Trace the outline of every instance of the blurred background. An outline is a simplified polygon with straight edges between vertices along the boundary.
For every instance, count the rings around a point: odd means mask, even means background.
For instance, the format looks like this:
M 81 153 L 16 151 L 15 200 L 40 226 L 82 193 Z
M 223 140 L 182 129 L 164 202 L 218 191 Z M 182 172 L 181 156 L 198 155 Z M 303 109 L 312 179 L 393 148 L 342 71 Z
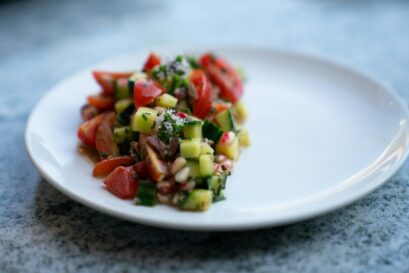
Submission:
M 316 0 L 294 1 L 232 1 L 134 0 L 111 1 L 77 0 L 68 1 L 60 0 L 2 0 L 0 4 L 0 66 L 2 83 L 12 83 L 13 92 L 2 94 L 2 99 L 22 95 L 18 90 L 26 91 L 29 87 L 33 95 L 25 107 L 34 105 L 40 95 L 58 81 L 82 67 L 112 56 L 156 45 L 179 44 L 246 44 L 303 51 L 328 55 L 368 70 L 393 84 L 401 91 L 409 82 L 407 75 L 401 71 L 409 66 L 409 58 L 407 52 L 409 45 L 409 1 L 334 0 L 330 1 Z M 23 73 L 26 80 L 20 81 Z
M 351 0 L 226 1 L 138 0 L 105 1 L 99 0 L 2 0 L 0 4 L 0 131 L 2 135 L 0 146 L 0 272 L 125 272 L 135 270 L 198 272 L 272 272 L 400 272 L 409 271 L 409 221 L 408 164 L 382 188 L 347 208 L 316 219 L 285 227 L 240 233 L 198 233 L 169 231 L 141 226 L 114 219 L 75 203 L 47 184 L 35 169 L 25 152 L 23 137 L 27 117 L 38 100 L 54 85 L 79 69 L 113 56 L 161 45 L 203 44 L 251 45 L 311 53 L 326 56 L 366 71 L 395 88 L 409 102 L 409 1 Z

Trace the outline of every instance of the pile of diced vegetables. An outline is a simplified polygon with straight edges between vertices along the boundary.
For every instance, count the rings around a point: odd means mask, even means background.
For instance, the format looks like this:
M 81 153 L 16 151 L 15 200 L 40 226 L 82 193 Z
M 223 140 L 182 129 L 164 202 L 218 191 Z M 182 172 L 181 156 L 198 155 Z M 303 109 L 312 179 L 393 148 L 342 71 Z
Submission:
M 94 71 L 93 76 L 102 89 L 100 94 L 87 97 L 88 103 L 82 107 L 81 112 L 84 122 L 77 132 L 83 146 L 98 152 L 100 160 L 94 167 L 93 176 L 105 177 L 104 183 L 107 190 L 122 199 L 135 199 L 135 204 L 139 205 L 152 206 L 159 202 L 173 205 L 184 210 L 202 211 L 208 209 L 211 203 L 224 199 L 223 191 L 226 185 L 226 179 L 231 174 L 234 161 L 239 158 L 240 148 L 249 146 L 250 142 L 248 131 L 242 127 L 247 115 L 245 108 L 240 99 L 243 93 L 243 76 L 222 58 L 211 53 L 207 53 L 199 57 L 179 55 L 172 58 L 163 58 L 151 53 L 140 72 L 117 72 Z

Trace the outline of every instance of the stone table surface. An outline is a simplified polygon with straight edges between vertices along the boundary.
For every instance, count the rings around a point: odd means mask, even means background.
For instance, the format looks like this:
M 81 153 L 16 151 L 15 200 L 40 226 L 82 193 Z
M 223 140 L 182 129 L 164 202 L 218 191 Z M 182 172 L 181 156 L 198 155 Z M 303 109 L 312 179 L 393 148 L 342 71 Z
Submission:
M 0 1 L 0 268 L 0 272 L 350 272 L 409 272 L 409 162 L 382 187 L 359 201 L 342 209 L 314 219 L 282 227 L 242 232 L 213 233 L 177 231 L 148 227 L 119 220 L 95 211 L 71 200 L 52 187 L 43 179 L 30 161 L 24 147 L 24 130 L 29 113 L 42 96 L 54 85 L 77 70 L 111 56 L 159 45 L 192 43 L 253 45 L 289 49 L 328 56 L 369 72 L 396 89 L 408 103 L 409 97 L 409 1 L 324 0 L 292 1 L 109 1 L 79 0 L 71 1 Z

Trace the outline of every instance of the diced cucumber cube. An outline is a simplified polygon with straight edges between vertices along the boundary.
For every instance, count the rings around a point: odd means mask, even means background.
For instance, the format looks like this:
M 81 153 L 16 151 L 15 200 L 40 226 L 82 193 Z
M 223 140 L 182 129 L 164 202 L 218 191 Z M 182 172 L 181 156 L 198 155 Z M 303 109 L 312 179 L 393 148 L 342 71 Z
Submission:
M 189 168 L 189 177 L 196 178 L 201 176 L 200 171 L 199 163 L 197 161 L 193 160 L 187 160 L 186 166 L 190 167 Z
M 140 180 L 139 183 L 137 192 L 136 196 L 137 198 L 136 205 L 150 206 L 154 206 L 156 203 L 156 188 L 155 184 L 151 183 L 150 181 Z
M 192 139 L 182 140 L 181 144 L 180 145 L 180 152 L 182 157 L 189 158 L 196 158 L 200 155 L 201 147 L 201 140 L 198 138 L 194 138 Z
M 135 72 L 128 80 L 128 87 L 131 93 L 131 95 L 133 95 L 134 85 L 136 81 L 143 79 L 147 79 L 147 77 L 146 73 L 140 72 Z
M 116 125 L 121 126 L 126 126 L 130 125 L 130 121 L 135 109 L 133 102 L 128 103 L 130 104 L 126 103 L 123 103 L 123 105 L 119 104 L 117 106 L 118 110 L 122 111 L 116 114 Z M 126 106 L 126 104 L 128 104 L 127 108 L 121 109 Z
M 132 120 L 131 125 L 132 130 L 137 132 L 144 133 L 146 134 L 151 132 L 154 126 L 156 118 L 157 118 L 157 113 L 155 110 L 145 107 L 139 107 Z
M 237 136 L 239 140 L 239 146 L 242 147 L 247 147 L 251 145 L 251 142 L 249 132 L 248 130 L 244 128 L 239 132 Z
M 236 136 L 233 141 L 227 143 L 223 143 L 220 140 L 216 146 L 216 152 L 222 154 L 223 154 L 228 157 L 228 158 L 233 160 L 237 160 L 239 155 L 239 140 Z
M 197 138 L 202 139 L 202 125 L 200 121 L 199 121 L 190 125 L 186 125 L 183 129 L 183 132 L 184 138 Z
M 133 104 L 133 101 L 129 99 L 122 99 L 118 101 L 115 104 L 115 110 L 117 114 L 122 113 L 129 105 Z
M 133 140 L 134 138 L 134 133 L 131 129 L 130 126 L 123 126 L 125 127 L 121 127 L 115 128 L 113 133 L 114 135 L 114 139 L 116 143 L 120 144 L 125 142 L 129 142 Z
M 235 125 L 232 113 L 230 109 L 228 109 L 221 112 L 216 115 L 216 120 L 222 130 L 226 132 L 229 131 L 235 131 Z
M 223 131 L 217 126 L 213 123 L 207 120 L 205 120 L 202 127 L 202 131 L 203 137 L 213 141 L 215 143 L 217 143 L 222 135 L 223 133 Z
M 199 161 L 200 173 L 202 177 L 208 177 L 212 175 L 214 171 L 214 166 L 213 157 L 210 155 L 200 155 L 199 157 Z
M 244 105 L 241 101 L 237 102 L 233 105 L 233 112 L 234 116 L 239 123 L 243 123 L 247 118 L 248 117 L 248 113 Z
M 159 106 L 167 108 L 172 108 L 176 106 L 178 101 L 177 98 L 174 97 L 168 94 L 162 94 L 162 95 L 157 98 L 156 98 L 155 102 L 157 106 Z
M 212 176 L 207 179 L 207 183 L 209 190 L 211 190 L 212 191 L 214 195 L 214 199 L 218 199 L 216 198 L 221 196 L 222 191 L 225 187 L 227 176 L 225 173 L 220 173 Z
M 186 197 L 181 206 L 181 209 L 187 210 L 198 211 L 203 211 L 207 210 L 210 206 L 212 202 L 213 198 L 213 194 L 210 190 L 200 189 L 195 189 L 188 193 Z
M 117 80 L 115 84 L 115 97 L 118 99 L 123 99 L 130 98 L 131 96 L 127 78 L 121 78 Z
M 212 147 L 207 143 L 201 143 L 201 149 L 200 154 L 202 155 L 206 154 L 213 155 L 214 153 L 214 151 Z
M 213 196 L 213 203 L 225 200 L 226 198 L 224 194 L 224 192 L 222 189 L 219 194 L 217 196 Z

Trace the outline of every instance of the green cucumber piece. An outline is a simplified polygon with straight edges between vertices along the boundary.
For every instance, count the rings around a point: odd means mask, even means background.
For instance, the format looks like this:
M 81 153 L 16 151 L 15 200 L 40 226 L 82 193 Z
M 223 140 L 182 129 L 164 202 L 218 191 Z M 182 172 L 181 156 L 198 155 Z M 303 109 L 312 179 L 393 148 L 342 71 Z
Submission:
M 228 109 L 221 112 L 216 115 L 216 120 L 220 126 L 222 130 L 226 132 L 231 131 L 236 132 L 236 128 L 235 123 L 233 116 L 233 115 L 230 109 Z
M 222 189 L 219 194 L 219 195 L 213 197 L 213 203 L 225 200 L 226 198 L 224 194 L 224 192 Z
M 181 209 L 185 210 L 198 211 L 203 211 L 207 210 L 210 206 L 212 202 L 213 198 L 213 194 L 210 190 L 200 189 L 195 189 L 188 193 L 181 205 Z
M 131 95 L 128 83 L 128 79 L 126 78 L 119 78 L 115 83 L 115 95 L 116 99 L 120 100 L 123 99 L 127 99 L 131 97 Z
M 239 156 L 240 150 L 239 141 L 238 137 L 234 137 L 234 139 L 232 142 L 228 143 L 223 143 L 221 142 L 217 143 L 216 148 L 216 153 L 225 155 L 226 156 L 230 159 L 235 160 L 237 160 Z
M 203 137 L 213 141 L 215 145 L 218 142 L 223 133 L 223 131 L 217 126 L 213 123 L 207 120 L 206 119 L 202 127 L 202 131 Z
M 189 168 L 189 177 L 196 178 L 200 177 L 201 176 L 200 171 L 200 169 L 198 161 L 194 160 L 187 160 L 187 162 L 186 164 Z
M 156 203 L 156 187 L 154 184 L 147 180 L 140 180 L 138 185 L 138 189 L 136 197 L 137 197 L 136 205 L 150 206 L 154 206 Z
M 199 158 L 199 163 L 200 173 L 202 177 L 208 177 L 212 175 L 214 171 L 214 167 L 213 156 L 211 155 L 200 155 Z
M 134 116 L 132 120 L 131 125 L 132 130 L 138 132 L 146 134 L 151 132 L 152 131 L 157 117 L 157 113 L 155 110 L 145 107 L 139 107 Z
M 130 126 L 126 126 L 122 127 L 114 128 L 114 133 L 113 131 L 114 137 L 114 139 L 117 144 L 120 144 L 134 140 L 135 133 L 131 130 Z
M 115 110 L 117 114 L 118 114 L 124 111 L 129 105 L 133 104 L 132 100 L 128 99 L 120 99 L 122 100 L 118 100 L 115 104 Z
M 155 99 L 155 101 L 156 105 L 161 107 L 168 108 L 173 108 L 177 105 L 178 99 L 171 95 L 165 93 Z
M 182 142 L 180 144 L 180 153 L 182 157 L 189 158 L 196 158 L 200 155 L 201 147 L 201 140 L 198 138 L 194 138 L 192 139 L 188 139 L 182 140 Z
M 145 73 L 141 72 L 135 72 L 128 80 L 128 88 L 130 91 L 132 97 L 133 95 L 134 85 L 136 81 L 137 81 L 141 79 L 147 79 L 147 75 Z
M 247 147 L 251 145 L 251 142 L 249 132 L 248 130 L 244 128 L 239 132 L 237 136 L 239 140 L 239 146 L 242 147 Z
M 224 190 L 227 178 L 227 176 L 224 172 L 222 173 L 216 174 L 208 178 L 207 181 L 208 188 L 212 191 L 215 197 L 219 196 L 223 188 Z
M 201 143 L 201 148 L 200 155 L 213 155 L 214 153 L 214 149 L 207 143 L 203 143 L 205 142 Z
M 244 123 L 244 122 L 247 118 L 248 114 L 246 109 L 244 105 L 241 101 L 237 102 L 233 105 L 233 114 L 238 123 Z
M 126 126 L 130 124 L 130 120 L 133 113 L 135 109 L 134 105 L 131 100 L 130 104 L 129 101 L 130 100 L 120 100 L 122 101 L 118 101 L 115 105 L 115 107 L 118 111 L 117 110 L 116 121 L 117 125 L 124 126 Z M 124 101 L 123 105 L 118 106 L 117 104 L 121 103 Z M 128 104 L 124 103 L 128 101 Z
M 198 122 L 193 122 L 183 127 L 183 132 L 184 138 L 197 138 L 202 139 L 202 125 L 200 121 L 196 121 Z

